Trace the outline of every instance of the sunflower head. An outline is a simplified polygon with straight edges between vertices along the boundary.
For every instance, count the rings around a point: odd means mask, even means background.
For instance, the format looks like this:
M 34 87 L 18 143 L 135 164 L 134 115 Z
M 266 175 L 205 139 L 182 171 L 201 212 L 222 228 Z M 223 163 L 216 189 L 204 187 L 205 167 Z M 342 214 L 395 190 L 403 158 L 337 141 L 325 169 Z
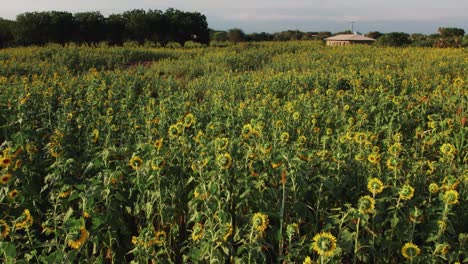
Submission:
M 411 260 L 415 257 L 419 255 L 421 251 L 418 246 L 412 243 L 413 242 L 407 242 L 402 248 L 402 253 L 403 257 L 409 260 Z
M 166 236 L 167 236 L 165 231 L 157 231 L 159 232 L 155 232 L 155 239 L 154 241 L 156 245 L 160 246 L 164 244 L 166 240 Z
M 6 185 L 9 181 L 11 178 L 11 174 L 7 174 L 9 173 L 2 175 L 0 178 L 0 183 Z
M 313 264 L 313 263 L 312 259 L 308 256 L 304 259 L 303 264 Z
M 384 187 L 383 182 L 376 178 L 372 178 L 368 181 L 367 186 L 368 190 L 374 195 L 381 193 L 383 191 Z
M 400 188 L 399 193 L 399 195 L 400 199 L 405 200 L 410 200 L 414 195 L 414 188 L 412 186 L 408 185 L 404 185 Z
M 158 151 L 162 148 L 163 144 L 163 138 L 161 138 L 159 139 L 154 142 L 154 146 Z
M 132 168 L 133 170 L 137 170 L 140 169 L 143 163 L 143 160 L 138 156 L 134 156 L 130 159 L 129 164 Z
M 289 133 L 287 132 L 282 132 L 280 136 L 280 142 L 283 143 L 287 143 L 289 140 Z
M 17 189 L 15 189 L 13 190 L 8 193 L 8 197 L 11 199 L 14 199 L 18 196 L 19 192 Z
M 444 193 L 443 198 L 444 203 L 448 204 L 449 205 L 453 205 L 458 203 L 459 202 L 458 199 L 459 195 L 458 191 L 454 190 L 449 190 Z
M 388 148 L 389 153 L 393 156 L 395 157 L 399 155 L 402 149 L 402 147 L 401 143 L 397 142 L 398 143 L 395 143 Z
M 400 168 L 401 168 L 401 164 L 398 159 L 394 157 L 390 157 L 386 162 L 386 165 L 389 170 L 396 170 Z
M 11 164 L 12 160 L 11 158 L 4 156 L 6 157 L 0 157 L 0 166 L 4 168 L 8 167 Z
M 216 158 L 216 162 L 221 169 L 228 169 L 231 167 L 232 163 L 232 158 L 230 154 L 226 153 L 222 154 L 221 154 Z
M 10 231 L 10 229 L 8 225 L 4 220 L 0 220 L 0 236 L 1 238 L 5 238 L 9 235 Z
M 379 164 L 381 160 L 381 157 L 379 153 L 372 152 L 374 153 L 369 154 L 368 159 L 368 161 L 372 163 L 373 164 Z
M 191 126 L 195 123 L 195 118 L 193 114 L 189 113 L 188 113 L 184 116 L 182 125 L 187 128 Z
M 440 148 L 440 150 L 444 155 L 448 155 L 448 156 L 456 154 L 456 150 L 454 146 L 453 145 L 449 143 L 447 143 L 443 144 Z
M 319 255 L 327 257 L 333 256 L 334 253 L 336 249 L 336 238 L 329 232 L 323 232 L 316 234 L 313 238 L 312 249 L 318 253 Z
M 254 229 L 258 232 L 262 233 L 263 232 L 267 229 L 269 223 L 268 216 L 265 214 L 261 213 L 257 212 L 259 213 L 255 213 L 252 218 L 252 225 Z
M 169 127 L 168 132 L 169 138 L 173 139 L 177 137 L 181 132 L 182 130 L 179 124 L 174 124 Z
M 354 141 L 359 144 L 364 143 L 367 139 L 367 135 L 363 132 L 358 132 L 354 134 Z
M 204 228 L 202 224 L 200 223 L 196 223 L 193 227 L 191 236 L 193 241 L 197 241 L 202 239 L 204 235 Z
M 227 148 L 229 144 L 229 140 L 227 138 L 223 137 L 224 138 L 216 138 L 214 141 L 214 143 L 216 150 L 220 151 L 225 149 Z
M 372 214 L 375 210 L 375 202 L 374 198 L 373 198 L 368 195 L 367 195 L 360 198 L 358 204 L 359 211 L 364 214 Z
M 439 190 L 439 186 L 435 183 L 431 183 L 430 185 L 429 183 L 428 189 L 431 194 L 436 194 Z

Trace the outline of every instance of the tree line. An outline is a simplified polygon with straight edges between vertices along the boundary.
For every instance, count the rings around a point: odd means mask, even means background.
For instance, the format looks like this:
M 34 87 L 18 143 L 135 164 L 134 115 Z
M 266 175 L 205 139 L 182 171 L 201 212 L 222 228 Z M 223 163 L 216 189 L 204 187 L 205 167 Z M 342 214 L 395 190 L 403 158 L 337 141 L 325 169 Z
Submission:
M 197 12 L 186 12 L 171 8 L 164 12 L 157 10 L 147 10 L 137 9 L 124 12 L 120 14 L 112 14 L 105 18 L 100 12 L 89 12 L 73 13 L 58 11 L 36 12 L 27 12 L 18 15 L 15 21 L 0 19 L 0 47 L 22 45 L 43 45 L 47 43 L 56 43 L 63 44 L 71 42 L 91 44 L 106 42 L 112 45 L 120 45 L 127 41 L 135 41 L 142 45 L 146 40 L 164 45 L 170 42 L 176 42 L 183 46 L 186 41 L 192 41 L 204 44 L 209 44 L 209 33 L 208 24 L 205 16 Z
M 376 39 L 376 45 L 400 47 L 403 46 L 430 47 L 457 47 L 468 46 L 468 36 L 462 28 L 440 27 L 437 34 L 426 35 L 418 33 L 413 34 L 409 34 L 402 32 L 398 32 L 382 33 L 378 31 L 374 31 L 368 32 L 365 36 Z M 244 42 L 271 41 L 309 40 L 323 40 L 334 35 L 345 34 L 353 34 L 350 30 L 339 32 L 333 34 L 329 31 L 315 32 L 304 32 L 297 30 L 291 30 L 274 33 L 265 33 L 267 32 L 246 34 L 240 28 L 236 28 L 226 31 L 210 31 L 210 40 L 216 42 L 226 42 L 228 41 L 233 43 Z
M 243 30 L 236 28 L 225 31 L 218 31 L 209 29 L 206 17 L 198 12 L 186 12 L 171 8 L 165 11 L 136 9 L 105 17 L 99 12 L 83 12 L 74 14 L 60 11 L 30 12 L 19 14 L 14 21 L 0 18 L 0 47 L 23 45 L 43 45 L 49 43 L 56 43 L 63 44 L 71 42 L 94 45 L 102 42 L 106 42 L 111 45 L 121 45 L 125 42 L 132 41 L 142 44 L 146 42 L 157 43 L 163 46 L 171 42 L 176 42 L 183 46 L 188 40 L 204 44 L 215 43 L 227 43 L 271 41 L 310 40 L 322 40 L 333 35 L 353 33 L 349 30 L 332 34 L 328 31 L 316 32 L 304 32 L 297 30 L 290 30 L 274 33 L 265 32 L 245 34 Z M 449 47 L 455 47 L 468 46 L 468 37 L 463 29 L 440 27 L 437 34 L 426 35 L 422 34 L 409 34 L 401 32 L 393 32 L 385 34 L 377 31 L 368 32 L 366 36 L 375 38 L 378 45 L 389 46 Z

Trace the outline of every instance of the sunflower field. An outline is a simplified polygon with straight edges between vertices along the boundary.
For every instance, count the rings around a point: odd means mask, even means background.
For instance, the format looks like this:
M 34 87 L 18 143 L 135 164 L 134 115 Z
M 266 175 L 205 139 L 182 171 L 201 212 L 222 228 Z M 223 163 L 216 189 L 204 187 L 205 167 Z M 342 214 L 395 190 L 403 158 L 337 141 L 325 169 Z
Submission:
M 0 262 L 5 263 L 468 263 L 468 187 L 468 54 L 466 49 L 408 48 L 386 48 L 370 46 L 327 47 L 317 42 L 267 43 L 218 47 L 107 47 L 49 46 L 5 49 L 0 51 Z

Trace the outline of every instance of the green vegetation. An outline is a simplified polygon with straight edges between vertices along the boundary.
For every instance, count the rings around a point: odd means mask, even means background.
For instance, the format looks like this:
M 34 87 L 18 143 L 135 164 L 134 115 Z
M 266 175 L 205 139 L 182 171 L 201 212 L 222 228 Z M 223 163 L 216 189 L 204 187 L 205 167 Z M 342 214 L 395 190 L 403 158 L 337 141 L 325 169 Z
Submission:
M 41 47 L 0 49 L 0 241 L 0 262 L 8 263 L 313 263 L 461 263 L 467 260 L 468 132 L 467 124 L 468 58 L 464 49 L 390 48 L 374 46 L 325 47 L 321 42 L 243 43 L 223 48 L 85 47 L 52 45 Z

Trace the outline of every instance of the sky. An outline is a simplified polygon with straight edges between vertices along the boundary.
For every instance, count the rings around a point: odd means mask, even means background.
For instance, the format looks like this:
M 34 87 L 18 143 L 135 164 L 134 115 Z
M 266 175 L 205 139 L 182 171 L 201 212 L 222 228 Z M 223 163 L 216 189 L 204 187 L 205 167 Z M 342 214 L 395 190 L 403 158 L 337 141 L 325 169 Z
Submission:
M 20 13 L 35 11 L 68 11 L 73 13 L 91 11 L 99 11 L 106 16 L 113 13 L 121 13 L 128 10 L 137 9 L 155 9 L 163 11 L 170 7 L 185 11 L 196 11 L 206 15 L 209 27 L 218 30 L 227 30 L 235 27 L 243 29 L 246 33 L 259 32 L 277 32 L 290 29 L 295 29 L 303 31 L 327 31 L 336 32 L 351 29 L 351 21 L 355 21 L 353 30 L 365 33 L 372 31 L 389 32 L 398 31 L 410 33 L 436 33 L 438 27 L 454 27 L 463 28 L 468 34 L 468 0 L 462 0 L 328 0 L 237 0 L 233 1 L 221 0 L 80 0 L 0 0 L 0 17 L 8 19 L 15 19 L 16 15 Z

